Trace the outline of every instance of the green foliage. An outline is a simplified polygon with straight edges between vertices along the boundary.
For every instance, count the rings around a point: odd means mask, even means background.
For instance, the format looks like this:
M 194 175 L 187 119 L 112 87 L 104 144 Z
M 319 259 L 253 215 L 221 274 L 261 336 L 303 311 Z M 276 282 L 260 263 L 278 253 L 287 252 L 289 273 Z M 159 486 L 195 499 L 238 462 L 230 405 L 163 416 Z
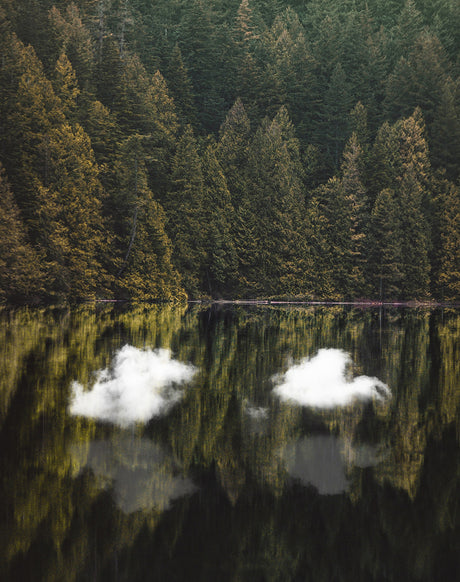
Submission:
M 81 0 L 73 2 L 27 0 L 21 3 L 0 1 L 0 163 L 5 167 L 26 246 L 36 253 L 44 279 L 42 297 L 133 296 L 149 298 L 181 295 L 176 278 L 191 296 L 249 296 L 277 294 L 349 298 L 391 296 L 408 299 L 455 295 L 454 256 L 442 264 L 442 251 L 455 241 L 455 220 L 449 221 L 447 205 L 456 203 L 443 181 L 458 187 L 460 150 L 459 9 L 454 0 L 418 0 L 358 1 L 216 0 L 157 0 Z M 4 283 L 3 296 L 15 295 Z
M 441 243 L 439 251 L 435 258 L 437 289 L 443 299 L 451 300 L 455 300 L 459 297 L 460 291 L 460 190 L 458 186 L 445 181 L 442 185 L 440 193 L 438 195 L 438 201 L 440 213 L 439 222 L 440 235 Z
M 403 277 L 401 232 L 399 208 L 392 190 L 384 189 L 377 197 L 374 204 L 370 220 L 367 247 L 367 278 L 371 287 L 370 294 L 382 300 L 396 300 L 402 295 L 402 281 Z
M 43 292 L 43 274 L 41 269 L 39 256 L 32 247 L 27 239 L 25 228 L 4 172 L 0 165 L 0 214 L 2 218 L 0 222 L 0 301 L 38 298 Z
M 204 187 L 201 163 L 197 148 L 197 144 L 191 126 L 187 126 L 183 134 L 178 141 L 176 152 L 172 161 L 171 182 L 172 187 L 163 201 L 168 218 L 167 231 L 174 246 L 173 261 L 182 278 L 183 285 L 187 292 L 194 296 L 199 295 L 200 286 L 205 258 L 205 244 L 206 230 L 209 226 L 204 220 Z
M 203 219 L 206 226 L 206 238 L 205 245 L 206 257 L 205 261 L 206 267 L 206 276 L 211 296 L 228 292 L 233 292 L 237 278 L 237 256 L 234 239 L 233 225 L 235 217 L 235 210 L 232 204 L 231 196 L 224 173 L 216 157 L 216 145 L 212 143 L 207 146 L 202 157 L 203 187 Z

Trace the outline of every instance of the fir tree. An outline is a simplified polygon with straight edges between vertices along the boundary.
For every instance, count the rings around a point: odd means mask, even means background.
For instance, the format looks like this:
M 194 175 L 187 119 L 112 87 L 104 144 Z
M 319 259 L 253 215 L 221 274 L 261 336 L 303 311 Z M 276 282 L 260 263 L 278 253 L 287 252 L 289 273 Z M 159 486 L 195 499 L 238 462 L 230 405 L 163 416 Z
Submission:
M 430 231 L 428 217 L 431 203 L 430 194 L 428 189 L 430 169 L 427 144 L 424 135 L 424 125 L 420 110 L 416 110 L 412 116 L 398 123 L 396 127 L 399 138 L 401 162 L 401 168 L 397 180 L 397 193 L 400 207 L 402 256 L 403 260 L 404 284 L 404 292 L 407 298 L 415 298 L 426 297 L 428 293 L 429 277 L 429 271 Z
M 441 298 L 445 300 L 457 300 L 460 296 L 460 190 L 458 186 L 445 180 L 438 186 L 439 190 L 437 201 L 439 209 L 439 228 L 440 246 L 435 254 L 433 263 L 434 267 L 434 272 L 433 276 L 436 290 Z
M 64 52 L 62 52 L 56 64 L 53 82 L 53 86 L 56 94 L 61 100 L 62 109 L 67 118 L 70 119 L 74 116 L 77 103 L 77 99 L 80 93 L 75 73 L 69 60 Z
M 231 202 L 231 197 L 223 171 L 216 157 L 216 148 L 214 144 L 209 144 L 205 150 L 202 159 L 202 165 L 204 185 L 204 200 L 203 217 L 207 225 L 207 236 L 205 245 L 206 253 L 206 278 L 212 297 L 216 292 L 221 294 L 234 290 L 237 278 L 237 255 L 234 240 L 234 226 L 235 212 Z
M 90 91 L 92 87 L 94 65 L 93 44 L 90 32 L 87 27 L 83 24 L 80 12 L 76 4 L 72 3 L 62 13 L 55 5 L 50 9 L 49 14 L 50 42 L 54 43 L 55 47 L 55 51 L 51 56 L 55 62 L 63 52 L 65 53 L 71 63 L 81 89 L 85 91 Z
M 110 239 L 104 229 L 104 221 L 101 214 L 101 201 L 103 194 L 94 157 L 89 138 L 78 124 L 74 129 L 67 124 L 63 124 L 50 132 L 46 144 L 47 171 L 45 180 L 41 183 L 36 179 L 34 184 L 38 192 L 38 210 L 36 218 L 29 220 L 34 226 L 39 247 L 45 256 L 47 274 L 56 293 L 80 298 L 94 295 L 97 290 L 106 288 L 108 281 L 102 262 L 109 248 Z
M 401 233 L 399 207 L 391 190 L 385 189 L 378 195 L 372 210 L 366 247 L 367 264 L 366 273 L 371 297 L 382 300 L 398 299 L 401 295 L 403 275 Z
M 188 73 L 183 61 L 181 51 L 178 45 L 176 44 L 171 54 L 168 66 L 167 78 L 168 86 L 171 96 L 174 100 L 178 115 L 182 118 L 183 122 L 195 126 L 197 122 L 197 112 L 194 104 L 193 89 Z
M 245 198 L 247 192 L 246 177 L 248 148 L 250 137 L 250 122 L 242 101 L 238 99 L 228 113 L 225 120 L 220 129 L 219 140 L 217 147 L 217 157 L 223 169 L 232 198 L 232 202 L 235 208 L 238 208 Z
M 203 270 L 205 259 L 205 240 L 209 226 L 203 219 L 203 198 L 204 186 L 201 162 L 197 149 L 197 144 L 191 126 L 187 126 L 177 145 L 177 149 L 172 161 L 171 174 L 171 189 L 167 194 L 164 200 L 164 207 L 168 215 L 167 231 L 173 245 L 173 261 L 182 278 L 182 283 L 187 292 L 193 296 L 197 296 L 202 288 Z
M 248 171 L 250 199 L 250 210 L 255 219 L 248 221 L 249 229 L 253 223 L 255 228 L 245 236 L 246 241 L 250 235 L 255 239 L 256 247 L 255 252 L 244 261 L 249 264 L 248 280 L 256 281 L 259 289 L 268 294 L 282 293 L 295 294 L 303 291 L 303 260 L 305 253 L 302 235 L 303 230 L 304 204 L 301 179 L 302 169 L 300 164 L 299 145 L 286 109 L 282 107 L 273 120 L 264 120 L 255 135 L 248 151 L 249 166 Z
M 4 171 L 0 164 L 0 212 L 1 216 L 0 225 L 0 301 L 7 300 L 26 300 L 40 297 L 44 291 L 43 286 L 45 282 L 40 264 L 40 258 L 27 239 L 27 234 Z
M 134 135 L 127 139 L 121 148 L 116 171 L 118 183 L 118 191 L 114 201 L 116 205 L 116 221 L 118 237 L 118 253 L 116 271 L 116 288 L 123 296 L 146 300 L 167 300 L 184 298 L 184 292 L 179 283 L 179 276 L 172 264 L 172 246 L 165 229 L 166 217 L 163 209 L 148 187 L 142 136 Z

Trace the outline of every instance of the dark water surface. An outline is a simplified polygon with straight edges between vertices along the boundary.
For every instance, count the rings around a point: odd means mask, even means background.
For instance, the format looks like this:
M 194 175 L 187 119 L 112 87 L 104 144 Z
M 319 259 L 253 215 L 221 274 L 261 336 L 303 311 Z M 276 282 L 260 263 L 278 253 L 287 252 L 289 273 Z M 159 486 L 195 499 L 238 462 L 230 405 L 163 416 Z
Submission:
M 4 581 L 326 581 L 455 581 L 460 580 L 460 312 L 450 311 L 288 307 L 101 307 L 93 308 L 0 311 L 0 579 Z

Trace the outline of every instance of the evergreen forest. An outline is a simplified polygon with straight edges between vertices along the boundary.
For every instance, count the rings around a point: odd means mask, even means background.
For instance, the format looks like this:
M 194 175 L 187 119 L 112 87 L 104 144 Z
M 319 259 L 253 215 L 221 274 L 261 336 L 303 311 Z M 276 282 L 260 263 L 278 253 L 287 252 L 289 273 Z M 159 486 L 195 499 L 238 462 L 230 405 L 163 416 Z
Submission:
M 460 3 L 456 0 L 73 0 L 0 0 L 0 302 L 104 299 L 169 300 L 208 298 L 300 298 L 314 300 L 460 300 Z

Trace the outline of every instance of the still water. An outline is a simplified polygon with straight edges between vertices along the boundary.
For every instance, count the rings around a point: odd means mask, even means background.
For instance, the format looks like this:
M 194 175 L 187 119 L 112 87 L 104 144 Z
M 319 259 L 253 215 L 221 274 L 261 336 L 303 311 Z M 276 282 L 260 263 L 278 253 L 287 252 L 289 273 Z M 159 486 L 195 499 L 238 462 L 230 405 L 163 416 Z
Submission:
M 315 581 L 454 581 L 460 579 L 460 311 L 446 311 L 226 305 L 222 306 L 89 307 L 72 309 L 24 309 L 0 312 L 0 579 L 4 581 Z

